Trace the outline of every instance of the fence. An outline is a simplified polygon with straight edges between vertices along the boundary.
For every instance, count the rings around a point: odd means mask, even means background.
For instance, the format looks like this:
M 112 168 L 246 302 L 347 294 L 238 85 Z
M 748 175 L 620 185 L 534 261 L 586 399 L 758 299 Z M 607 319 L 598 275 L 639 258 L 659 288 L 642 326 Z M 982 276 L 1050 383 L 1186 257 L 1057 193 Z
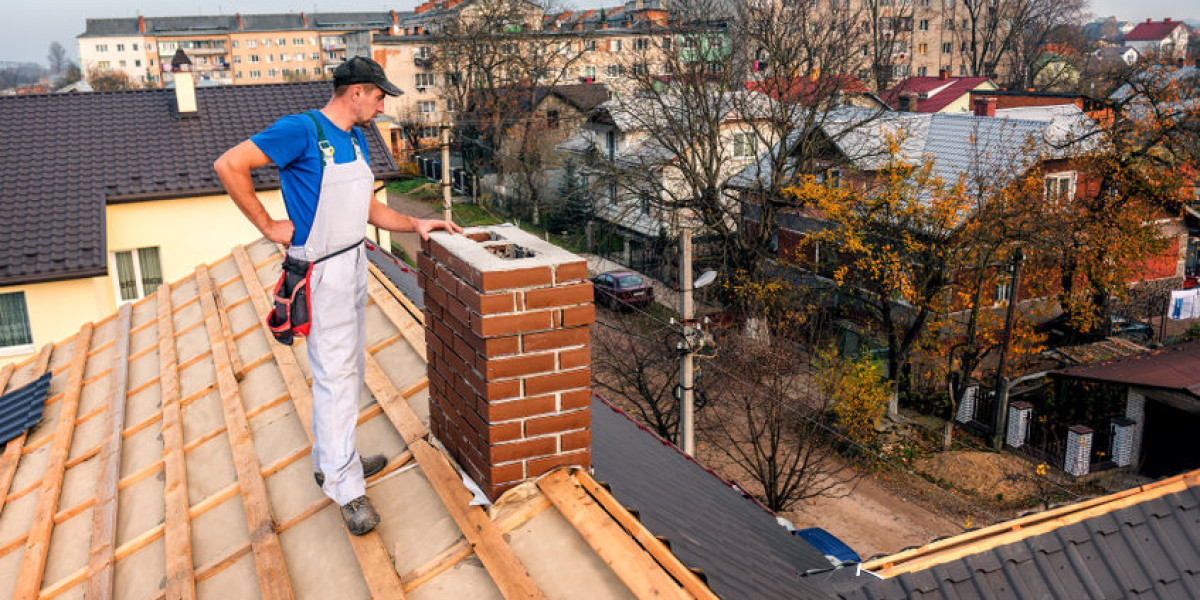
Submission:
M 450 174 L 451 189 L 462 195 L 473 197 L 478 194 L 478 178 L 462 169 L 451 167 Z M 438 159 L 422 157 L 416 157 L 416 163 L 421 176 L 440 182 L 442 178 L 442 161 Z

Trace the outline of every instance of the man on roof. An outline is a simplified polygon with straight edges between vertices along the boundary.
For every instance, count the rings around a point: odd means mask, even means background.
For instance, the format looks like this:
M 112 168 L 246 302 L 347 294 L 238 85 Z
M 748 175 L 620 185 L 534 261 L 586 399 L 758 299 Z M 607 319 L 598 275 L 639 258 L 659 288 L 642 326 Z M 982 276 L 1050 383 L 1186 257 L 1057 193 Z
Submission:
M 282 117 L 271 126 L 224 153 L 213 165 L 232 200 L 268 240 L 288 246 L 288 260 L 313 266 L 308 277 L 311 308 L 308 354 L 313 376 L 313 462 L 317 484 L 339 506 L 348 529 L 357 536 L 371 531 L 380 519 L 365 493 L 365 479 L 383 469 L 388 459 L 380 454 L 361 458 L 354 445 L 358 405 L 364 381 L 365 324 L 364 313 L 367 295 L 367 257 L 362 243 L 368 223 L 393 232 L 416 232 L 424 238 L 437 229 L 461 232 L 461 228 L 448 221 L 419 219 L 398 213 L 375 199 L 372 189 L 375 179 L 368 162 L 366 137 L 360 127 L 371 126 L 375 117 L 383 112 L 385 95 L 396 96 L 402 93 L 386 77 L 381 66 L 370 58 L 354 57 L 338 66 L 333 75 L 333 97 L 319 110 Z M 256 196 L 250 172 L 271 163 L 277 165 L 288 219 L 272 219 Z

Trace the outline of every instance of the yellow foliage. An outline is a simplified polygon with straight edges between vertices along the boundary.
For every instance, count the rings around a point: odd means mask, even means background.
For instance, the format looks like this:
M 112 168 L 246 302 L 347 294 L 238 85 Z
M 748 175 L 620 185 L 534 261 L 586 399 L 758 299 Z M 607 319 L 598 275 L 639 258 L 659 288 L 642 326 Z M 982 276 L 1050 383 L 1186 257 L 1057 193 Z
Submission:
M 866 354 L 854 360 L 842 359 L 832 348 L 819 352 L 818 359 L 819 371 L 817 378 L 821 390 L 831 401 L 838 428 L 850 439 L 859 444 L 869 444 L 874 441 L 878 424 L 886 412 L 891 386 L 881 375 L 879 367 Z

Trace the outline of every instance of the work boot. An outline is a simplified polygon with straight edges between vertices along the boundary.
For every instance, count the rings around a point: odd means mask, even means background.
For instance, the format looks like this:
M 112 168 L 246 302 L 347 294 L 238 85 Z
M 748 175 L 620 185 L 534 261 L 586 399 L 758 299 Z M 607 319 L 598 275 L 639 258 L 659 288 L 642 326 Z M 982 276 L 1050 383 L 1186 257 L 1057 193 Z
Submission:
M 360 457 L 364 475 L 364 479 L 372 476 L 380 472 L 386 467 L 388 461 L 385 455 L 379 454 L 366 457 Z M 324 475 L 319 471 L 314 471 L 314 479 L 319 487 L 323 486 L 324 480 Z
M 354 499 L 340 507 L 344 521 L 348 529 L 353 535 L 360 536 L 370 532 L 380 522 L 380 517 L 373 507 L 368 497 L 364 495 Z

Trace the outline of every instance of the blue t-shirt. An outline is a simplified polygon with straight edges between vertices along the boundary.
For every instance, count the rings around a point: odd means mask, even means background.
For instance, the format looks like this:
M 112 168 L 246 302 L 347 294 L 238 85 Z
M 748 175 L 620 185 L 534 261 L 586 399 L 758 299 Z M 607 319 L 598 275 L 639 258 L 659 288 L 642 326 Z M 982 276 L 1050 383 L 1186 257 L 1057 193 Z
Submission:
M 307 114 L 296 114 L 283 117 L 250 139 L 279 169 L 283 197 L 288 215 L 296 227 L 291 244 L 301 246 L 305 244 L 315 219 L 321 183 L 321 160 L 318 148 L 316 125 Z M 334 149 L 334 163 L 354 162 L 355 156 L 351 135 L 356 137 L 365 160 L 369 161 L 366 137 L 358 127 L 352 127 L 352 133 L 342 130 L 319 111 L 312 112 L 320 122 L 324 136 Z

